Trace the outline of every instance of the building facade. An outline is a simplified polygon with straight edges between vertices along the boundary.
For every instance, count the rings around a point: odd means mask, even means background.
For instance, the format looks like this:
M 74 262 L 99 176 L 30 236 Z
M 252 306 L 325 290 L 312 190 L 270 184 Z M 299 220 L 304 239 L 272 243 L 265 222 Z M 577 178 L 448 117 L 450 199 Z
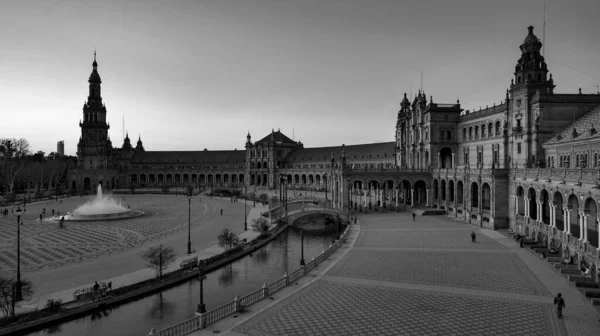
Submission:
M 399 204 L 444 210 L 448 215 L 482 227 L 519 231 L 548 242 L 559 243 L 564 250 L 581 258 L 598 259 L 599 219 L 596 214 L 600 193 L 600 136 L 595 127 L 600 127 L 600 94 L 555 94 L 555 84 L 541 51 L 542 44 L 529 27 L 506 92 L 499 93 L 499 100 L 479 110 L 462 110 L 460 103 L 436 103 L 422 91 L 410 99 L 404 94 L 396 119 L 395 141 L 391 142 L 331 147 L 305 148 L 302 142 L 293 140 L 276 130 L 256 141 L 247 133 L 244 150 L 167 152 L 146 151 L 140 137 L 133 148 L 128 135 L 120 148 L 113 147 L 108 134 L 107 111 L 101 96 L 101 82 L 95 57 L 89 81 L 89 96 L 83 107 L 82 133 L 78 145 L 78 166 L 70 174 L 71 188 L 88 191 L 99 183 L 110 189 L 137 187 L 179 186 L 183 185 L 254 190 L 277 189 L 283 184 L 295 190 L 328 190 L 334 206 L 356 210 L 398 208 Z

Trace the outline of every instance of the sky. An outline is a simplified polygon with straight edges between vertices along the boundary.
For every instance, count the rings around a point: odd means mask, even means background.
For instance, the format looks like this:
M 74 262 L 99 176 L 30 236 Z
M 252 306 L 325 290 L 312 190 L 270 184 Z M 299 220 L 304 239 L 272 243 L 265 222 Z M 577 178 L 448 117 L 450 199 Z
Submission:
M 534 33 L 542 40 L 544 0 L 464 0 L 442 1 L 412 0 L 339 0 L 89 1 L 26 1 L 1 0 L 0 11 L 0 137 L 28 138 L 33 151 L 55 152 L 58 140 L 65 140 L 65 154 L 75 155 L 82 116 L 95 49 L 113 146 L 122 146 L 123 121 L 133 143 L 140 135 L 146 150 L 230 150 L 243 148 L 249 131 L 254 142 L 276 129 L 309 147 L 333 146 L 393 141 L 397 112 L 404 93 L 416 94 L 421 86 L 435 103 L 455 103 L 459 98 L 463 109 L 478 109 L 504 100 L 529 24 L 535 27 Z M 600 80 L 600 0 L 546 0 L 546 59 L 559 93 L 596 93 Z

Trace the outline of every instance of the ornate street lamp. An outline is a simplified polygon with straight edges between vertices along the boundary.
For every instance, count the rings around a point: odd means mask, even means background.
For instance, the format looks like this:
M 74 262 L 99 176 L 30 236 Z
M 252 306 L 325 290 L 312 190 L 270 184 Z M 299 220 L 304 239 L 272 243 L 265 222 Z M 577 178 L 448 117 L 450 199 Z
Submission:
M 244 228 L 246 232 L 247 230 L 247 221 L 246 204 L 247 187 L 245 184 L 244 186 Z
M 187 249 L 187 253 L 188 255 L 192 253 L 191 244 L 191 200 L 193 195 L 191 190 L 188 190 L 188 236 Z
M 200 288 L 200 302 L 198 305 L 197 312 L 203 315 L 206 311 L 205 305 L 203 299 L 203 290 L 204 270 L 205 267 L 204 260 L 200 260 L 198 263 L 199 267 Z
M 301 253 L 300 266 L 304 266 L 305 265 L 304 256 L 304 249 L 303 247 L 304 235 L 303 231 L 300 231 L 301 239 Z
M 254 189 L 253 202 L 254 202 L 253 206 L 256 207 L 256 184 L 254 185 Z
M 22 225 L 21 220 L 21 216 L 25 214 L 27 210 L 24 203 L 24 207 L 21 209 L 20 205 L 13 206 L 12 211 L 13 215 L 17 216 L 17 277 L 15 287 L 15 295 L 13 299 L 13 306 L 15 301 L 22 301 L 22 289 L 20 269 L 20 226 Z

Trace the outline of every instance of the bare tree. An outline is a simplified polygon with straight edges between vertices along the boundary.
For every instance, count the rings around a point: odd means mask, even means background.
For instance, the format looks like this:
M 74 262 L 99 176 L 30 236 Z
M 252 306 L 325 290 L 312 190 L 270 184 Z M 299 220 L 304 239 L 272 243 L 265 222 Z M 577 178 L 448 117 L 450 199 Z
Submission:
M 219 246 L 224 248 L 227 252 L 233 248 L 238 245 L 239 241 L 239 237 L 233 232 L 228 229 L 223 229 L 223 231 L 217 237 Z
M 9 316 L 12 311 L 13 298 L 14 290 L 16 283 L 16 279 L 3 276 L 0 276 L 0 310 L 5 316 Z M 29 298 L 33 293 L 33 286 L 30 280 L 25 279 L 21 279 L 21 289 L 23 298 Z
M 142 255 L 142 257 L 146 263 L 146 267 L 151 268 L 154 270 L 156 277 L 162 278 L 164 270 L 168 268 L 176 259 L 177 255 L 172 247 L 160 245 L 159 246 L 149 247 Z
M 265 234 L 268 232 L 269 226 L 267 220 L 263 217 L 259 217 L 261 218 L 256 218 L 252 220 L 251 227 L 253 231 L 260 232 L 261 234 Z

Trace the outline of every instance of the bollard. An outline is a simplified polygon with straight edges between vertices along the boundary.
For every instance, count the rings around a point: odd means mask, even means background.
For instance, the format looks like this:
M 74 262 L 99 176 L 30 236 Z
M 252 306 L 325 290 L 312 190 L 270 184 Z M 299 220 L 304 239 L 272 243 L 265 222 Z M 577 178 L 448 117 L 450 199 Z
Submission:
M 285 278 L 285 282 L 286 286 L 289 286 L 289 277 L 287 273 L 288 272 L 285 272 L 283 277 Z
M 238 294 L 237 293 L 234 299 L 234 304 L 236 313 L 237 312 L 241 312 L 241 302 L 240 302 Z
M 266 281 L 263 285 L 262 289 L 263 291 L 263 297 L 266 298 L 270 295 L 269 294 L 268 288 L 266 284 Z

